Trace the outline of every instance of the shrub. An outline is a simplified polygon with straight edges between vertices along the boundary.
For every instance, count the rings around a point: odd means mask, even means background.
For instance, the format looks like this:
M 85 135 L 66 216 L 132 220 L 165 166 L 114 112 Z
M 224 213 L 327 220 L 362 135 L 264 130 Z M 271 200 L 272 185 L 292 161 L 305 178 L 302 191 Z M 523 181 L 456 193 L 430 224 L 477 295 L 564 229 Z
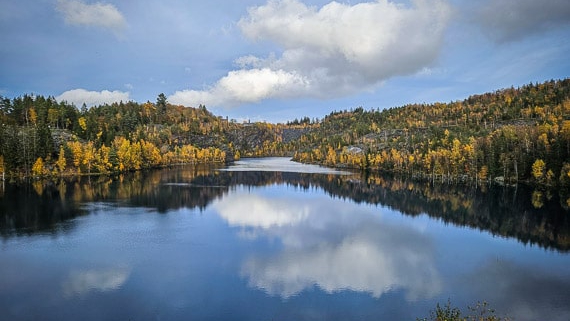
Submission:
M 435 310 L 430 311 L 430 316 L 427 318 L 417 318 L 417 321 L 507 321 L 512 320 L 506 317 L 501 317 L 497 316 L 495 310 L 489 307 L 488 302 L 479 302 L 473 307 L 468 307 L 469 314 L 463 317 L 462 311 L 456 307 L 452 307 L 451 302 L 448 300 L 447 304 L 443 307 L 438 303 Z

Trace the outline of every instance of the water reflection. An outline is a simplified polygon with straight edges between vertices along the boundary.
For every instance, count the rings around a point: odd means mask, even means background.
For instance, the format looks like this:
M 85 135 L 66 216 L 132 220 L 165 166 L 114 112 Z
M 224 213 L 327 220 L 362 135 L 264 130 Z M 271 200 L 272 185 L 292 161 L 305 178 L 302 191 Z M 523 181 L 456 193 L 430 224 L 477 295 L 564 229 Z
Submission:
M 234 162 L 231 167 L 221 169 L 222 171 L 243 172 L 282 172 L 297 173 L 320 174 L 349 175 L 353 173 L 346 171 L 342 171 L 326 167 L 316 165 L 304 164 L 290 161 L 290 159 L 285 157 L 269 157 L 267 158 L 252 158 L 244 159 Z
M 238 192 L 215 202 L 213 206 L 229 224 L 243 229 L 244 235 L 250 238 L 264 238 L 279 241 L 283 247 L 279 252 L 270 256 L 255 255 L 246 260 L 241 273 L 249 279 L 250 285 L 264 290 L 270 294 L 288 298 L 310 288 L 314 285 L 329 293 L 347 290 L 367 292 L 377 298 L 391 290 L 404 289 L 409 300 L 432 298 L 441 291 L 441 280 L 434 263 L 434 248 L 430 239 L 418 231 L 406 226 L 396 225 L 383 221 L 380 215 L 368 208 L 337 200 L 314 198 L 301 201 L 297 198 L 275 197 L 263 197 L 245 192 Z
M 0 233 L 3 237 L 41 232 L 57 233 L 73 227 L 73 218 L 86 213 L 79 205 L 86 202 L 116 202 L 122 206 L 149 207 L 163 213 L 181 208 L 195 208 L 203 210 L 214 201 L 226 195 L 237 186 L 264 186 L 276 184 L 284 184 L 302 189 L 321 188 L 332 197 L 351 200 L 357 203 L 375 204 L 390 207 L 408 215 L 427 214 L 448 223 L 480 229 L 498 235 L 515 238 L 524 243 L 536 244 L 542 247 L 566 252 L 570 250 L 570 211 L 567 206 L 567 196 L 563 190 L 559 193 L 544 192 L 539 194 L 550 196 L 538 198 L 537 193 L 523 186 L 516 188 L 477 188 L 466 186 L 434 185 L 380 176 L 354 174 L 349 175 L 259 171 L 219 171 L 215 168 L 201 167 L 180 167 L 171 169 L 125 174 L 116 177 L 80 178 L 53 183 L 7 184 L 0 200 Z M 280 219 L 293 219 L 288 215 Z M 271 215 L 281 215 L 277 212 Z
M 379 176 L 297 173 L 291 172 L 223 171 L 186 167 L 164 170 L 132 173 L 114 177 L 85 177 L 49 183 L 7 184 L 0 197 L 0 232 L 4 240 L 0 245 L 0 308 L 10 320 L 143 319 L 276 320 L 413 320 L 449 298 L 460 308 L 484 299 L 503 312 L 522 321 L 534 319 L 567 320 L 570 277 L 568 273 L 570 216 L 560 200 L 568 199 L 561 194 L 543 191 L 539 209 L 532 202 L 532 191 L 524 188 L 477 189 L 463 186 L 432 185 Z M 524 246 L 520 242 L 543 247 Z
M 73 187 L 68 185 L 64 180 L 56 183 L 50 182 L 40 182 L 13 184 L 6 184 L 4 187 L 4 192 L 0 200 L 0 235 L 4 238 L 16 235 L 29 235 L 39 233 L 65 233 L 72 229 L 74 224 L 72 219 L 88 213 L 79 207 L 77 203 L 69 199 L 69 196 L 74 193 Z
M 119 289 L 127 280 L 130 274 L 130 269 L 125 267 L 116 267 L 112 268 L 93 269 L 77 270 L 70 271 L 68 278 L 63 282 L 62 289 L 64 295 L 69 297 L 77 295 L 83 295 L 91 291 L 98 291 L 105 292 Z
M 537 266 L 532 267 L 516 264 L 512 261 L 492 260 L 483 265 L 470 274 L 465 275 L 456 286 L 463 288 L 469 288 L 475 295 L 482 297 L 507 311 L 511 311 L 510 316 L 516 320 L 539 320 L 566 321 L 570 315 L 570 307 L 568 299 L 570 298 L 570 280 L 558 275 L 568 271 L 555 271 L 559 266 L 552 266 L 551 270 L 547 271 Z

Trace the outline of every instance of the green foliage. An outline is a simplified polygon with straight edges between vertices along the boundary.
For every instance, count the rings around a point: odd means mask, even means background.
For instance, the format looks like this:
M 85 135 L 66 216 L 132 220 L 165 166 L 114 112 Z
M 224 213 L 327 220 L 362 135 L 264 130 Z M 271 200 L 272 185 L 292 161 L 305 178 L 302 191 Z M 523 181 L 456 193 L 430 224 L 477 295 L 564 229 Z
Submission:
M 167 109 L 167 100 L 165 95 L 163 94 L 165 93 L 160 93 L 157 98 L 157 100 L 156 105 L 160 112 L 162 113 L 166 113 Z
M 479 302 L 473 307 L 468 307 L 469 313 L 464 316 L 461 310 L 452 306 L 449 300 L 443 307 L 438 303 L 435 310 L 430 311 L 430 314 L 429 318 L 417 318 L 418 321 L 489 321 L 500 321 L 502 320 L 506 321 L 511 320 L 508 318 L 502 318 L 496 315 L 495 310 L 490 308 L 488 302 Z
M 461 310 L 452 306 L 449 300 L 446 305 L 442 307 L 439 303 L 436 306 L 435 310 L 430 311 L 430 317 L 422 319 L 416 319 L 419 321 L 425 321 L 429 320 L 438 321 L 461 321 L 466 319 L 461 317 Z

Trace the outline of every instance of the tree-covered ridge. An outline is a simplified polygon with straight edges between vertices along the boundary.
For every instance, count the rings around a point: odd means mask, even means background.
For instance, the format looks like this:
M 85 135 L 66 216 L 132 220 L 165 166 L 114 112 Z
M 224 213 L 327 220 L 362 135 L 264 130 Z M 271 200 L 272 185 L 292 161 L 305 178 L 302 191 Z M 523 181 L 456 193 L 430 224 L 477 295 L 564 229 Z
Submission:
M 237 159 L 241 156 L 263 156 L 268 154 L 277 155 L 284 153 L 281 126 L 264 123 L 239 124 L 234 120 L 215 116 L 203 106 L 196 108 L 171 105 L 166 100 L 165 96 L 161 94 L 155 103 L 122 102 L 80 109 L 65 102 L 58 102 L 52 97 L 25 95 L 11 100 L 0 96 L 0 172 L 13 176 L 37 176 L 88 173 L 108 173 L 187 163 L 214 163 Z
M 394 172 L 424 179 L 454 181 L 531 181 L 541 184 L 570 186 L 570 79 L 504 89 L 449 103 L 415 104 L 383 110 L 365 110 L 361 107 L 348 111 L 332 112 L 321 120 L 302 117 L 286 124 L 242 123 L 215 116 L 203 106 L 196 108 L 171 105 L 161 93 L 155 103 L 122 102 L 81 109 L 50 97 L 27 95 L 12 99 L 0 97 L 0 172 L 12 176 L 32 176 L 118 172 L 177 164 L 225 162 L 245 156 L 251 157 L 292 155 L 298 161 L 334 166 Z
M 194 109 L 165 106 L 161 109 L 159 104 L 138 104 L 133 102 L 105 105 L 89 109 L 84 107 L 80 110 L 64 102 L 57 103 L 52 97 L 26 95 L 12 100 L 2 99 L 1 113 L 2 129 L 0 133 L 0 164 L 3 170 L 11 175 L 38 176 L 77 173 L 104 173 L 118 171 L 132 170 L 176 163 L 197 162 L 222 162 L 226 160 L 225 152 L 218 147 L 198 148 L 178 138 L 181 131 L 203 132 L 219 130 L 223 122 L 203 108 Z
M 380 111 L 376 110 L 366 111 L 360 107 L 350 111 L 334 112 L 327 116 L 300 140 L 305 143 L 295 156 L 298 161 L 330 165 L 398 172 L 418 177 L 449 180 L 483 180 L 494 179 L 510 181 L 532 180 L 539 183 L 569 185 L 570 181 L 570 79 L 566 79 L 500 90 L 493 93 L 472 96 L 462 101 L 446 103 L 414 104 Z

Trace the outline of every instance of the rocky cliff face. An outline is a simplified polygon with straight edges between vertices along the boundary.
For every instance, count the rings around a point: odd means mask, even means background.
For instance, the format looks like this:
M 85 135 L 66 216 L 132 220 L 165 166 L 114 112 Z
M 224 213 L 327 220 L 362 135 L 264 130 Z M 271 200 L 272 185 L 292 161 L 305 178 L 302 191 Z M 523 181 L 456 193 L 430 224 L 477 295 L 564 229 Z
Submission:
M 282 128 L 275 126 L 268 126 L 264 124 L 244 124 L 244 126 L 239 129 L 231 131 L 226 134 L 227 142 L 230 143 L 237 148 L 243 151 L 252 151 L 263 146 L 267 142 L 271 143 L 274 142 L 280 142 L 286 144 L 299 139 L 303 134 L 307 133 L 310 129 L 298 128 Z
M 279 131 L 267 126 L 263 126 L 260 124 L 244 124 L 241 128 L 228 132 L 226 135 L 228 143 L 232 143 L 237 149 L 244 151 L 251 151 L 262 146 L 265 141 L 271 142 L 277 140 L 282 135 Z
M 309 132 L 309 128 L 286 128 L 282 130 L 282 139 L 283 143 L 287 143 L 298 140 L 303 135 Z

